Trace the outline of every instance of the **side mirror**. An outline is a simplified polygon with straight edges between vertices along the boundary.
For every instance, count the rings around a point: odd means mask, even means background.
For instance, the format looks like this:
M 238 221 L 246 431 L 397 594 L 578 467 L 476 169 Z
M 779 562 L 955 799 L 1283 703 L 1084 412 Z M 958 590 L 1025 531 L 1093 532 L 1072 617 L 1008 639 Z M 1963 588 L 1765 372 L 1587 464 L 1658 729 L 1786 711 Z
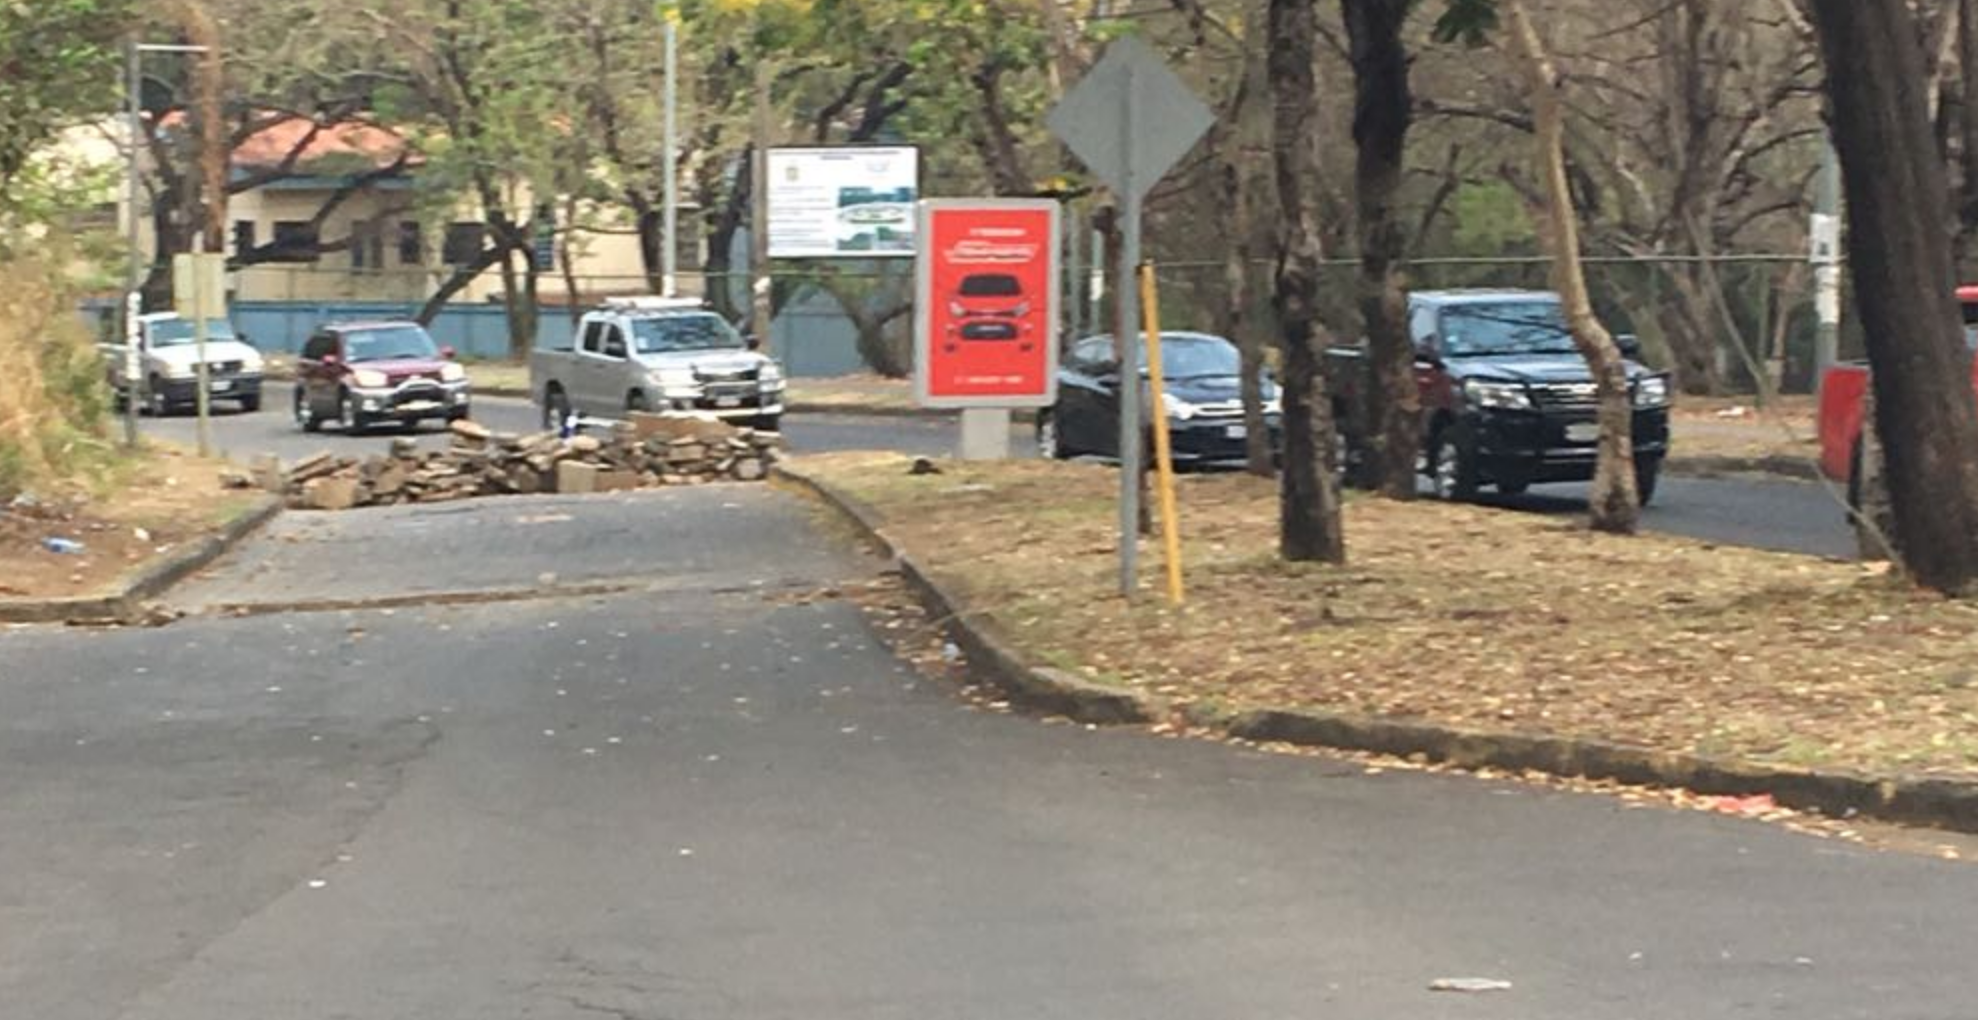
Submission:
M 754 334 L 747 334 L 744 336 L 745 348 L 751 351 L 759 351 L 762 346 L 762 341 L 760 337 Z
M 1639 337 L 1634 334 L 1620 334 L 1615 337 L 1618 348 L 1624 357 L 1630 360 L 1639 360 L 1642 353 L 1642 347 Z
M 1440 367 L 1444 361 L 1433 343 L 1417 342 L 1414 348 L 1416 361 L 1432 366 Z
M 451 361 L 457 359 L 457 351 L 452 345 L 444 345 L 439 348 L 439 352 L 442 359 Z

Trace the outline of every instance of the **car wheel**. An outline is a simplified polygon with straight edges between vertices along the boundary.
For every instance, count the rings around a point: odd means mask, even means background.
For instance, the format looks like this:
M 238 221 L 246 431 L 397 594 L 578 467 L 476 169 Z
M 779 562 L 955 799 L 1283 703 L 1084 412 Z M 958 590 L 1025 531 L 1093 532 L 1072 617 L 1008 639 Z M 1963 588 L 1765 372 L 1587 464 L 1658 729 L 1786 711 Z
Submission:
M 158 377 L 154 376 L 148 379 L 146 397 L 146 407 L 151 416 L 161 418 L 169 415 L 171 408 L 163 380 Z
M 1437 498 L 1450 501 L 1467 501 L 1475 498 L 1479 487 L 1473 442 L 1462 425 L 1454 424 L 1437 433 L 1430 459 L 1430 478 L 1432 491 Z
M 369 424 L 358 409 L 354 395 L 345 389 L 341 395 L 339 402 L 339 419 L 341 430 L 349 435 L 362 432 Z
M 1036 420 L 1036 440 L 1039 456 L 1044 459 L 1053 460 L 1069 459 L 1070 453 L 1064 445 L 1055 411 L 1047 408 L 1039 410 Z
M 293 412 L 294 419 L 299 428 L 306 433 L 315 433 L 321 429 L 321 421 L 317 417 L 311 404 L 306 397 L 304 387 L 297 385 L 294 389 Z
M 627 411 L 633 413 L 648 413 L 652 411 L 652 405 L 650 400 L 644 393 L 635 391 L 628 396 L 626 403 Z
M 751 428 L 759 432 L 780 433 L 780 421 L 781 415 L 758 415 L 752 422 Z
M 1635 466 L 1639 503 L 1640 507 L 1647 507 L 1652 501 L 1657 489 L 1661 464 L 1660 458 L 1650 458 L 1637 461 Z
M 542 426 L 545 430 L 560 433 L 570 416 L 570 406 L 567 396 L 560 387 L 552 386 L 545 392 L 543 403 L 543 415 Z
M 1515 479 L 1500 479 L 1495 483 L 1495 487 L 1500 494 L 1511 496 L 1522 495 L 1529 490 L 1531 483 L 1528 479 L 1519 478 Z
M 239 406 L 244 413 L 255 413 L 260 411 L 262 406 L 262 398 L 258 395 L 253 396 L 244 397 L 239 400 Z

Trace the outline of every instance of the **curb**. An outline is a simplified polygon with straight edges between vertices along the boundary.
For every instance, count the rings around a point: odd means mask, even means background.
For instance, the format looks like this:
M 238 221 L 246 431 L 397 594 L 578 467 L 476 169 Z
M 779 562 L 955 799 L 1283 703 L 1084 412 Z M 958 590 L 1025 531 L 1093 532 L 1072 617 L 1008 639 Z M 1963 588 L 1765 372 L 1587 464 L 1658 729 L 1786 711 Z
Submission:
M 1028 709 L 1064 716 L 1078 722 L 1100 725 L 1147 724 L 1165 717 L 1169 710 L 1164 702 L 1138 693 L 1095 684 L 1059 670 L 1028 666 L 989 619 L 958 608 L 956 601 L 886 537 L 876 511 L 856 499 L 784 463 L 773 466 L 770 478 L 788 482 L 806 491 L 852 522 L 895 566 L 910 591 L 967 657 L 972 667 L 1016 703 Z
M 120 623 L 139 618 L 142 603 L 157 596 L 190 575 L 208 565 L 282 512 L 283 504 L 279 498 L 271 496 L 260 498 L 253 507 L 229 520 L 219 530 L 119 578 L 113 594 L 49 599 L 0 599 L 0 623 Z
M 1720 455 L 1669 456 L 1664 462 L 1664 470 L 1674 474 L 1709 478 L 1732 474 L 1763 474 L 1804 481 L 1818 481 L 1823 476 L 1817 463 L 1804 458 L 1780 455 L 1769 455 L 1757 457 L 1740 457 Z
M 1694 791 L 1705 795 L 1770 795 L 1782 806 L 1838 818 L 1860 815 L 1890 822 L 1978 834 L 1978 781 L 1905 776 L 1878 777 L 1846 772 L 1808 772 L 1734 760 L 1724 760 L 1603 741 L 1515 731 L 1467 730 L 1420 721 L 1363 717 L 1312 710 L 1260 709 L 1230 713 L 1199 704 L 1175 705 L 1145 694 L 1097 685 L 1059 670 L 1029 666 L 985 617 L 958 608 L 957 602 L 885 536 L 879 515 L 871 507 L 786 463 L 774 467 L 772 476 L 799 486 L 850 521 L 894 561 L 914 595 L 991 682 L 1022 706 L 1101 725 L 1144 724 L 1171 718 L 1177 711 L 1192 724 L 1236 739 L 1410 757 L 1467 769 L 1484 767 Z

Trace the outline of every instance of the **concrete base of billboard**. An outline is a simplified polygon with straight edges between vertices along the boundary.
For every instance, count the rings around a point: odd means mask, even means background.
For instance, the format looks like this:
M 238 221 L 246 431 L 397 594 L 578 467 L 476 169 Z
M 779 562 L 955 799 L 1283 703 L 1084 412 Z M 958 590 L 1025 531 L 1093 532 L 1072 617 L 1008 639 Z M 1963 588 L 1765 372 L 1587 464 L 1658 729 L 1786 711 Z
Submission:
M 960 438 L 958 455 L 961 460 L 997 460 L 1008 459 L 1010 455 L 1011 411 L 1006 408 L 967 408 L 962 410 L 960 420 Z

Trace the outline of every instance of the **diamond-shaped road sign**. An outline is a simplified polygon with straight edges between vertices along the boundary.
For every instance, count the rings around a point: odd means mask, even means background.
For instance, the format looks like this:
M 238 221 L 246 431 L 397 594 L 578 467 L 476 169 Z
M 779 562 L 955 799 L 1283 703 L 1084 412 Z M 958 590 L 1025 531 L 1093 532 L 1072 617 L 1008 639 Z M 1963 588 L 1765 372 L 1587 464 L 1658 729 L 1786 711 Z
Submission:
M 1131 35 L 1112 41 L 1101 59 L 1050 113 L 1046 121 L 1052 132 L 1120 197 L 1138 200 L 1196 143 L 1214 122 L 1214 115 L 1144 42 Z

